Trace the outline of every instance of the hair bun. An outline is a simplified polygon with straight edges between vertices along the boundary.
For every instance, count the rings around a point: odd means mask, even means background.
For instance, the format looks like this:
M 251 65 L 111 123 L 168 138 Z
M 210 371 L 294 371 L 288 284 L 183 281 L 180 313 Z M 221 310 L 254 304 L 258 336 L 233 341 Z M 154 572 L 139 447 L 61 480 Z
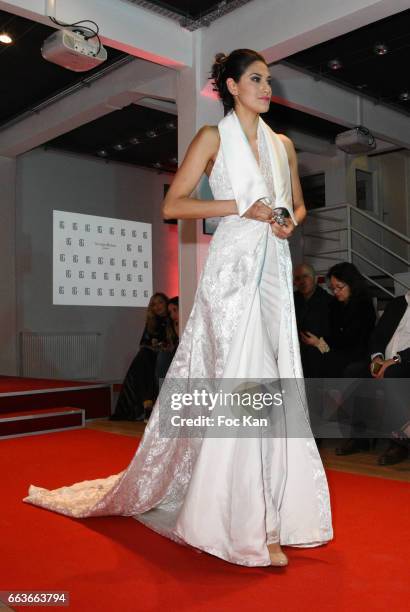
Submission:
M 224 53 L 219 53 L 215 55 L 215 63 L 218 64 L 222 64 L 227 60 L 228 56 Z

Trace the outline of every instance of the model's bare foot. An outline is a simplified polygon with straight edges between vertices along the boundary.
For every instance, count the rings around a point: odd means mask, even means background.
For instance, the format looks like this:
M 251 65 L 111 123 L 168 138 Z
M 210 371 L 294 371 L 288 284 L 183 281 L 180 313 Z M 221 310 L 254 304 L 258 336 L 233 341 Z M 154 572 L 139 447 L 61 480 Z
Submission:
M 279 543 L 273 543 L 268 545 L 268 548 L 271 561 L 271 565 L 276 566 L 284 566 L 288 565 L 288 558 L 283 552 Z

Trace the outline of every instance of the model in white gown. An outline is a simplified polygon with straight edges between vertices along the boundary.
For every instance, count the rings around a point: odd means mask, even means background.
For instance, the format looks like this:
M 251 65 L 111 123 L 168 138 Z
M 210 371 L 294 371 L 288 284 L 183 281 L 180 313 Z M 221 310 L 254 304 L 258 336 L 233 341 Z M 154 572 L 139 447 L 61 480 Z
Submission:
M 159 429 L 159 419 L 164 420 L 166 397 L 161 392 L 136 454 L 125 472 L 104 479 L 86 481 L 52 491 L 32 486 L 24 501 L 70 516 L 79 517 L 122 515 L 132 516 L 156 531 L 180 543 L 186 543 L 234 563 L 250 566 L 271 565 L 268 544 L 275 542 L 285 545 L 310 547 L 326 543 L 333 538 L 328 487 L 324 470 L 309 424 L 304 393 L 298 339 L 294 313 L 292 271 L 288 242 L 275 236 L 268 223 L 231 215 L 222 218 L 210 244 L 208 256 L 199 283 L 192 311 L 167 376 L 167 380 L 258 378 L 294 379 L 302 387 L 296 398 L 285 404 L 281 437 L 223 438 L 165 438 Z M 221 145 L 209 181 L 215 200 L 235 199 Z M 260 170 L 274 203 L 277 198 L 267 135 L 259 127 L 258 138 Z M 288 437 L 285 432 L 292 420 L 299 420 L 300 435 Z

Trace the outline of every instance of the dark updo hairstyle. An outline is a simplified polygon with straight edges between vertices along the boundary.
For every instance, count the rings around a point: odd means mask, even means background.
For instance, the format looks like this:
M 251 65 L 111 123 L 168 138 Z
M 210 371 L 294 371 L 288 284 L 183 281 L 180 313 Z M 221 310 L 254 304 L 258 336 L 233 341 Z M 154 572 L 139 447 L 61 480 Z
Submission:
M 370 299 L 370 292 L 366 280 L 353 263 L 347 262 L 342 262 L 337 264 L 336 264 L 329 269 L 327 273 L 327 280 L 332 276 L 349 286 L 351 294 L 351 298 L 356 299 Z
M 238 49 L 231 52 L 228 56 L 223 53 L 218 53 L 215 57 L 215 61 L 211 70 L 211 78 L 214 83 L 214 91 L 217 91 L 224 107 L 224 116 L 234 108 L 234 97 L 229 91 L 226 82 L 228 78 L 233 78 L 234 82 L 239 82 L 242 75 L 253 62 L 260 61 L 266 64 L 266 60 L 258 52 L 248 49 Z

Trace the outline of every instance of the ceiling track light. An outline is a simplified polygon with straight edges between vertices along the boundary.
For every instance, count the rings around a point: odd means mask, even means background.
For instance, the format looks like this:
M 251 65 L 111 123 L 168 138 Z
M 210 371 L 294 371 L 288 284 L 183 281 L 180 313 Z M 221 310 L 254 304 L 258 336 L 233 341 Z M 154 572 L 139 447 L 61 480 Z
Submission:
M 333 58 L 335 59 L 330 60 L 327 62 L 327 66 L 332 70 L 335 71 L 341 69 L 343 66 L 342 62 L 337 58 Z
M 7 44 L 11 44 L 13 41 L 12 37 L 6 32 L 2 32 L 0 35 L 0 42 L 7 45 Z
M 382 56 L 387 54 L 389 50 L 386 44 L 382 43 L 376 43 L 374 46 L 373 50 L 376 55 Z
M 146 131 L 139 136 L 131 136 L 122 142 L 114 144 L 108 144 L 96 152 L 96 155 L 102 158 L 106 158 L 109 157 L 109 151 L 122 152 L 129 150 L 133 146 L 140 145 L 142 146 L 150 140 L 157 137 L 164 135 L 172 131 L 177 129 L 177 122 L 170 120 L 169 121 L 152 129 Z M 164 164 L 158 161 L 150 165 L 159 170 L 164 169 Z M 169 159 L 169 163 L 173 166 L 178 166 L 178 160 L 176 156 Z
M 399 99 L 402 101 L 409 101 L 410 99 L 410 91 L 406 90 L 408 91 L 404 91 L 399 94 Z

